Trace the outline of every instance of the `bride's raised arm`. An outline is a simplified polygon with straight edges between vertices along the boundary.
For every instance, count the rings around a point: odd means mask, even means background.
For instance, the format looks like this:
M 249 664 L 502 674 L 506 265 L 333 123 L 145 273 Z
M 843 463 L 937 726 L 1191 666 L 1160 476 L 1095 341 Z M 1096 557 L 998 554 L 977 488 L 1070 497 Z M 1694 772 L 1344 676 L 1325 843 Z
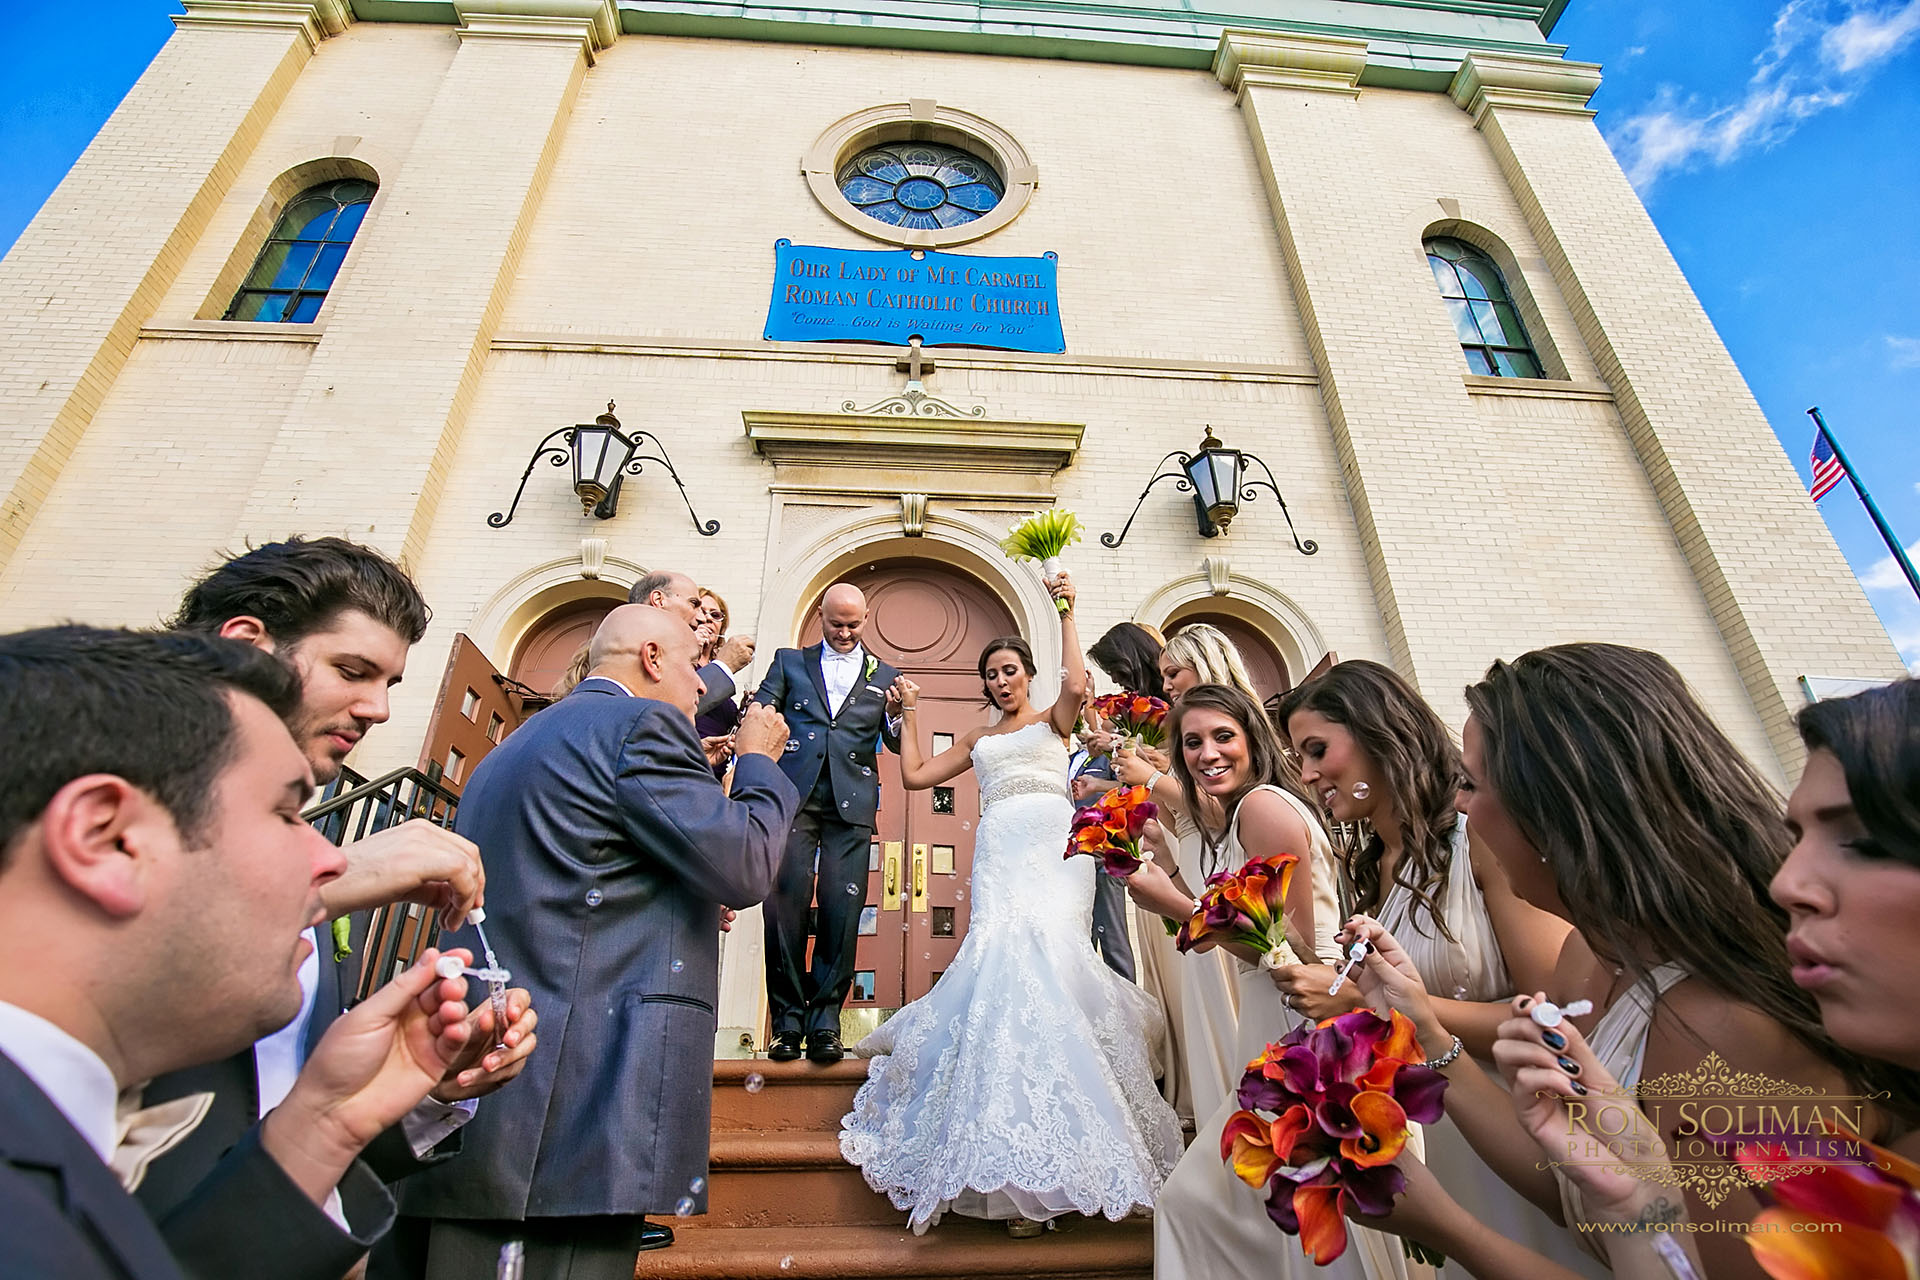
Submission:
M 898 701 L 902 717 L 899 753 L 903 788 L 910 791 L 926 789 L 947 781 L 965 772 L 971 765 L 970 753 L 979 736 L 979 730 L 970 731 L 949 748 L 930 759 L 925 754 L 917 722 L 917 701 L 920 691 L 919 686 L 903 675 L 896 679 L 892 690 Z
M 1088 679 L 1073 612 L 1075 590 L 1068 574 L 1063 570 L 1049 584 L 1053 597 L 1066 603 L 1066 610 L 1061 613 L 1063 675 L 1059 694 L 1049 711 L 1048 719 L 1062 739 L 1070 736 L 1079 717 Z

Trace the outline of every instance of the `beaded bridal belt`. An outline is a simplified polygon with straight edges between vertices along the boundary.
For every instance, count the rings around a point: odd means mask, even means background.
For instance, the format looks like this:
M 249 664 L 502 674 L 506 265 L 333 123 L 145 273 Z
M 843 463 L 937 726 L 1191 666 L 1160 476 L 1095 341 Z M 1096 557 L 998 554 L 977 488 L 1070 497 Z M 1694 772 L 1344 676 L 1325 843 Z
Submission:
M 1025 776 L 998 781 L 982 790 L 981 801 L 983 808 L 1018 795 L 1035 794 L 1050 795 L 1071 801 L 1071 795 L 1063 779 L 1054 779 L 1032 776 Z

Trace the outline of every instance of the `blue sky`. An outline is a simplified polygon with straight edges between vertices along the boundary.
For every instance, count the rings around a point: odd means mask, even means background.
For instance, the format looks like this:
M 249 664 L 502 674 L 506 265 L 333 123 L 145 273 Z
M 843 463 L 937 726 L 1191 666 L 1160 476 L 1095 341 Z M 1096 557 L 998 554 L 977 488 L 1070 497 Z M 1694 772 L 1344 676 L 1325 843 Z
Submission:
M 1812 434 L 1804 409 L 1817 403 L 1897 532 L 1920 554 L 1920 146 L 1920 0 L 1573 0 L 1553 35 L 1577 58 L 1604 64 L 1597 119 L 1804 478 Z M 0 250 L 13 241 L 171 31 L 172 0 L 120 0 L 110 21 L 89 23 L 80 42 L 66 2 L 5 0 L 0 55 Z M 1920 673 L 1920 608 L 1849 488 L 1842 485 L 1822 501 L 1823 514 L 1907 661 Z

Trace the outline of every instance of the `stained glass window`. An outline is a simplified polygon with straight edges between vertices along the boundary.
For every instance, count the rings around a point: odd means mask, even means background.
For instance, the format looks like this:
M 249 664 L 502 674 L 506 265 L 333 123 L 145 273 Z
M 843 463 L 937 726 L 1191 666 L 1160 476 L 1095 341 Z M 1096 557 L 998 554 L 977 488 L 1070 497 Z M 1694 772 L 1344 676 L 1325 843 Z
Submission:
M 1462 346 L 1470 372 L 1480 375 L 1537 378 L 1542 376 L 1541 366 L 1500 272 L 1488 255 L 1461 240 L 1435 237 L 1424 242 L 1429 264 Z
M 376 192 L 375 184 L 353 178 L 315 186 L 300 194 L 284 210 L 224 319 L 282 322 L 313 322 Z
M 964 225 L 992 210 L 1005 194 L 1002 179 L 987 162 L 965 151 L 938 143 L 887 143 L 864 150 L 843 165 L 835 178 L 842 195 L 857 209 L 878 221 L 908 229 L 942 229 Z

